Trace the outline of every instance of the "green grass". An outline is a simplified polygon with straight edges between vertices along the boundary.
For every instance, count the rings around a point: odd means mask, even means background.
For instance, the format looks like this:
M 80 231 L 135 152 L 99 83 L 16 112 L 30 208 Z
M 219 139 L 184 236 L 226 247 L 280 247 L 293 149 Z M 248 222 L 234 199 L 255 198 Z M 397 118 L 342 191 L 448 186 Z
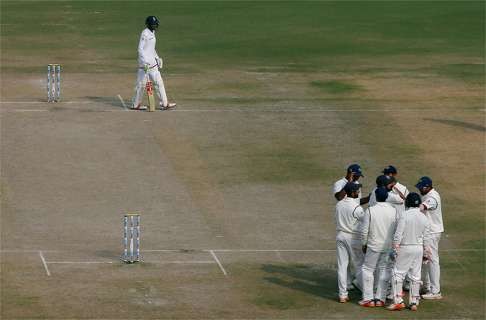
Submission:
M 484 53 L 484 3 L 480 1 L 475 2 L 405 1 L 387 2 L 379 1 L 330 1 L 301 3 L 296 1 L 230 1 L 161 2 L 125 1 L 2 1 L 2 52 L 3 60 L 15 55 L 19 61 L 28 56 L 38 56 L 37 63 L 43 64 L 44 59 L 53 59 L 70 65 L 73 70 L 88 72 L 107 71 L 120 71 L 136 61 L 136 47 L 144 19 L 149 12 L 158 15 L 162 22 L 158 34 L 158 51 L 174 65 L 185 63 L 198 64 L 201 69 L 208 69 L 215 66 L 241 65 L 263 67 L 270 65 L 281 66 L 295 70 L 319 69 L 326 65 L 330 58 L 349 57 L 335 67 L 341 67 L 356 58 L 413 54 L 457 54 L 482 57 Z M 10 61 L 2 67 L 25 67 L 25 63 Z M 84 68 L 91 64 L 92 68 Z

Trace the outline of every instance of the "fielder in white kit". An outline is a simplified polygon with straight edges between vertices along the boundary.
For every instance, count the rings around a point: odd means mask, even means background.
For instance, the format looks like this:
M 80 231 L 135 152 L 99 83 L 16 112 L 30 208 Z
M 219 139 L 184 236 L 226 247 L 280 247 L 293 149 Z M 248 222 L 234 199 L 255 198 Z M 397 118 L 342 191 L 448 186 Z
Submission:
M 397 200 L 393 205 L 397 210 L 398 214 L 401 215 L 405 211 L 405 207 L 404 202 L 409 193 L 408 188 L 402 184 L 397 180 L 398 172 L 395 166 L 390 165 L 383 169 L 383 174 L 387 176 L 393 177 L 395 180 L 395 184 L 393 185 L 389 195 L 389 197 Z M 401 199 L 402 201 L 398 200 Z
M 405 203 L 406 209 L 398 223 L 393 239 L 393 246 L 395 261 L 392 273 L 392 281 L 393 303 L 386 308 L 392 311 L 398 311 L 406 308 L 402 296 L 402 291 L 403 281 L 407 275 L 410 280 L 409 305 L 409 309 L 416 312 L 420 296 L 419 294 L 421 282 L 421 271 L 424 252 L 428 252 L 427 248 L 430 238 L 430 222 L 426 216 L 420 211 L 419 207 L 422 201 L 419 194 L 415 193 L 410 193 L 407 197 Z
M 365 255 L 362 253 L 361 244 L 360 229 L 364 215 L 364 211 L 359 202 L 359 192 L 361 185 L 353 182 L 348 182 L 345 186 L 346 197 L 337 203 L 335 212 L 336 232 L 336 246 L 338 274 L 339 302 L 342 303 L 349 301 L 348 292 L 348 287 L 351 287 L 351 282 L 354 275 L 359 283 L 361 283 L 361 266 Z
M 429 220 L 431 225 L 430 230 L 430 243 L 429 247 L 430 251 L 428 262 L 423 269 L 424 271 L 423 286 L 425 293 L 421 295 L 423 299 L 433 300 L 442 299 L 440 284 L 439 244 L 442 232 L 444 232 L 441 205 L 441 198 L 438 192 L 433 188 L 432 181 L 429 177 L 425 176 L 420 178 L 416 186 L 422 197 L 422 203 L 420 206 L 421 211 L 425 213 Z
M 167 110 L 176 107 L 176 103 L 169 103 L 167 97 L 164 83 L 159 70 L 163 67 L 163 60 L 158 55 L 155 48 L 156 46 L 156 41 L 155 32 L 159 25 L 158 19 L 154 16 L 148 16 L 145 21 L 146 27 L 141 34 L 138 49 L 138 68 L 135 94 L 132 100 L 132 110 L 146 110 L 147 107 L 141 105 L 146 84 L 149 78 L 151 80 L 156 90 L 159 100 L 159 106 L 161 110 Z
M 375 194 L 377 202 L 374 206 L 368 208 L 363 219 L 362 234 L 362 243 L 365 256 L 362 268 L 363 290 L 363 296 L 359 304 L 364 307 L 383 307 L 385 303 L 391 272 L 391 266 L 389 262 L 389 252 L 391 251 L 392 239 L 396 227 L 397 217 L 396 209 L 390 203 L 386 202 L 388 195 L 388 190 L 384 187 L 380 187 L 375 190 Z M 374 290 L 375 270 L 378 279 L 375 293 Z

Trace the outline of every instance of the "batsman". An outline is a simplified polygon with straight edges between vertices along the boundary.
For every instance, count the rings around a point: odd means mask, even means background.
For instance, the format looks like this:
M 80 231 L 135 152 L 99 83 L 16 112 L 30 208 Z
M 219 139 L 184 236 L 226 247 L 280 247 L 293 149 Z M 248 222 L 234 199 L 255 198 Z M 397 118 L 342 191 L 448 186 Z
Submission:
M 163 65 L 163 60 L 158 55 L 155 49 L 156 45 L 156 41 L 155 32 L 158 28 L 159 24 L 159 20 L 154 16 L 147 17 L 145 22 L 146 28 L 142 31 L 138 48 L 138 67 L 135 94 L 132 100 L 132 110 L 147 110 L 146 106 L 141 105 L 145 88 L 148 80 L 150 80 L 155 88 L 159 99 L 159 108 L 162 110 L 168 110 L 176 107 L 176 103 L 170 103 L 168 100 L 162 77 L 159 69 L 162 69 Z

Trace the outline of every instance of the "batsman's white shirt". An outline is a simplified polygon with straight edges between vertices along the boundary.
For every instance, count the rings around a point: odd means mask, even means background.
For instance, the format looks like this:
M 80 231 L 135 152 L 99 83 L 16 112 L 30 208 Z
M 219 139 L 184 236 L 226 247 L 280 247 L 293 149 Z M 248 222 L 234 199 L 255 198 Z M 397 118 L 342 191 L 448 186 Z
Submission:
M 422 203 L 426 208 L 426 214 L 429 219 L 431 225 L 430 229 L 432 233 L 440 233 L 444 232 L 443 220 L 442 216 L 441 205 L 441 199 L 439 193 L 435 189 L 431 189 L 426 195 L 422 196 Z
M 159 58 L 155 48 L 156 48 L 156 40 L 155 33 L 151 31 L 146 27 L 142 32 L 140 38 L 138 49 L 138 61 L 139 67 L 143 67 L 146 63 L 151 67 L 156 66 L 157 62 L 156 58 Z
M 410 246 L 411 245 L 418 245 L 422 246 L 424 243 L 424 237 L 426 242 L 428 241 L 428 237 L 430 237 L 430 222 L 426 215 L 421 212 L 419 208 L 412 208 L 405 211 L 399 220 L 397 226 L 393 239 L 393 244 L 396 245 Z
M 395 231 L 397 220 L 397 211 L 389 202 L 378 202 L 377 204 L 367 209 L 363 220 L 362 231 L 362 244 L 367 246 L 375 252 L 384 252 L 391 249 L 393 235 Z

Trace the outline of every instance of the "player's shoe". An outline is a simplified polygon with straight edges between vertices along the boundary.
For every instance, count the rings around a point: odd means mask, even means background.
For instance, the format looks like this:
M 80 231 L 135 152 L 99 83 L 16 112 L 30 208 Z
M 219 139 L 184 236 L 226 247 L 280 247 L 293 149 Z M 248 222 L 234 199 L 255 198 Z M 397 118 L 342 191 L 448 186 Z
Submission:
M 383 307 L 385 306 L 385 302 L 381 301 L 383 300 L 376 299 L 375 302 L 375 307 Z
M 375 307 L 375 302 L 372 300 L 361 300 L 357 303 L 361 306 L 364 307 Z
M 409 309 L 412 311 L 417 311 L 418 309 L 418 307 L 416 303 L 412 303 L 411 305 L 410 303 Z
M 430 292 L 429 293 L 423 294 L 421 297 L 426 300 L 438 300 L 442 299 L 442 296 L 440 292 L 435 294 Z
M 168 105 L 167 106 L 163 106 L 161 103 L 159 107 L 161 111 L 162 110 L 164 110 L 162 111 L 167 110 L 173 109 L 178 105 L 175 103 L 168 103 Z
M 406 307 L 404 303 L 402 302 L 403 303 L 398 303 L 394 304 L 396 303 L 391 304 L 385 308 L 388 310 L 393 311 L 399 311 L 405 309 L 405 307 Z
M 350 300 L 348 296 L 340 296 L 339 299 L 339 303 L 345 303 L 349 301 Z
M 141 105 L 139 104 L 138 106 L 132 105 L 130 109 L 133 110 L 142 111 L 147 110 L 147 106 Z

